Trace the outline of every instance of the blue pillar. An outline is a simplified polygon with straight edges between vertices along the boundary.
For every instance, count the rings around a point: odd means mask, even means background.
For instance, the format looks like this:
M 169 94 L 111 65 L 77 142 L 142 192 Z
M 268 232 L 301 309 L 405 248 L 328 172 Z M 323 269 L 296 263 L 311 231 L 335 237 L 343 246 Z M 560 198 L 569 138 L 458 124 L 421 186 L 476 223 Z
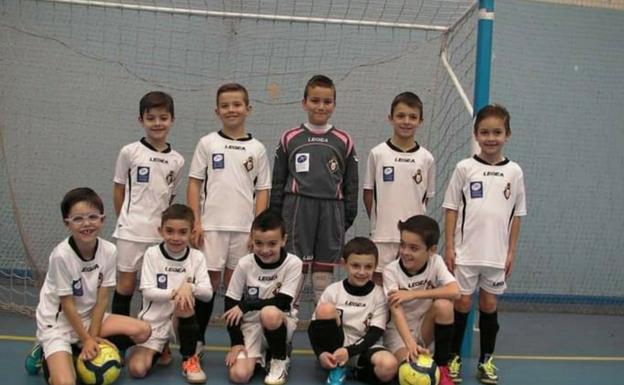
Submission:
M 490 82 L 492 50 L 492 44 L 494 17 L 494 0 L 479 0 L 478 25 L 475 80 L 474 93 L 474 115 L 476 116 L 479 110 L 489 103 Z M 466 326 L 466 330 L 460 353 L 462 357 L 469 357 L 472 349 L 473 332 L 473 328 L 478 300 L 477 296 L 473 296 L 473 305 L 468 317 Z

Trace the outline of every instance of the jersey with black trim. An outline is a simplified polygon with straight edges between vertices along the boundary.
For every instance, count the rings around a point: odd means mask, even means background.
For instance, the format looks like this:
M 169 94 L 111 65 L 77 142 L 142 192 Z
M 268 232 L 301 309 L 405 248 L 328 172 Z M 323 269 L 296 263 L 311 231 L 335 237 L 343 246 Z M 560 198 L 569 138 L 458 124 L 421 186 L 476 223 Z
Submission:
M 125 185 L 125 194 L 123 204 L 120 211 L 113 237 L 120 239 L 138 242 L 158 242 L 162 239 L 158 233 L 162 213 L 169 205 L 181 180 L 181 172 L 185 159 L 168 144 L 167 149 L 161 152 L 152 147 L 143 137 L 141 140 L 127 145 L 122 148 L 117 159 L 114 178 L 115 183 Z
M 383 272 L 383 285 L 385 294 L 388 295 L 391 291 L 404 290 L 427 290 L 442 287 L 456 280 L 446 266 L 440 255 L 434 254 L 429 259 L 425 265 L 419 271 L 412 275 L 406 271 L 400 259 L 394 260 L 386 266 Z M 433 301 L 432 299 L 415 299 L 402 303 L 404 313 L 409 326 L 413 328 L 417 326 L 421 319 L 431 306 Z M 389 322 L 388 329 L 397 329 L 393 322 Z
M 273 298 L 280 292 L 293 298 L 291 304 L 290 316 L 297 317 L 297 311 L 292 305 L 297 302 L 302 282 L 302 260 L 295 255 L 282 250 L 282 257 L 277 262 L 268 264 L 263 262 L 253 254 L 249 254 L 241 258 L 234 271 L 225 296 L 237 301 L 251 302 Z M 244 313 L 243 321 L 249 322 L 254 319 L 258 311 L 254 310 Z
M 137 318 L 150 322 L 156 322 L 170 319 L 174 312 L 175 305 L 172 299 L 173 291 L 177 289 L 185 282 L 192 284 L 194 296 L 208 302 L 212 297 L 213 291 L 207 271 L 205 258 L 202 252 L 196 249 L 188 248 L 185 254 L 180 259 L 175 259 L 168 254 L 162 243 L 146 249 L 141 272 L 141 282 L 140 289 L 143 295 L 142 306 Z
M 376 327 L 385 331 L 388 318 L 388 308 L 385 294 L 380 286 L 375 285 L 371 291 L 363 295 L 356 295 L 348 292 L 346 286 L 348 283 L 346 279 L 342 281 L 335 282 L 326 288 L 319 299 L 318 303 L 329 303 L 334 304 L 339 314 L 344 334 L 344 346 L 352 345 L 365 336 L 370 327 Z M 315 316 L 311 317 L 314 321 Z
M 490 165 L 476 155 L 458 163 L 451 177 L 444 199 L 443 207 L 458 211 L 455 233 L 455 242 L 456 264 L 504 268 L 508 252 L 511 224 L 514 217 L 526 215 L 526 205 L 525 190 L 522 170 L 518 164 L 507 159 L 495 165 Z
M 269 162 L 265 146 L 259 141 L 248 134 L 245 138 L 233 139 L 226 136 L 223 131 L 211 133 L 201 138 L 196 147 L 188 176 L 203 181 L 200 199 L 202 229 L 206 231 L 226 231 L 249 232 L 252 221 L 255 216 L 254 201 L 254 195 L 256 190 L 267 190 L 271 188 L 271 174 Z
M 114 287 L 116 283 L 116 260 L 117 256 L 115 244 L 98 237 L 94 258 L 90 260 L 85 260 L 80 253 L 72 238 L 68 237 L 56 246 L 50 255 L 48 269 L 40 294 L 36 312 L 37 325 L 40 330 L 44 330 L 48 328 L 70 326 L 69 322 L 61 306 L 61 297 L 72 296 L 76 310 L 83 321 L 89 318 L 97 300 L 97 292 L 100 287 Z
M 376 242 L 400 242 L 400 235 L 397 225 L 398 221 L 402 221 L 412 216 L 426 213 L 426 200 L 435 195 L 435 175 L 436 171 L 434 157 L 428 150 L 416 143 L 412 149 L 404 151 L 393 145 L 390 140 L 376 145 L 370 152 L 368 159 L 366 175 L 363 186 L 364 190 L 374 190 L 373 206 L 371 212 L 371 239 Z

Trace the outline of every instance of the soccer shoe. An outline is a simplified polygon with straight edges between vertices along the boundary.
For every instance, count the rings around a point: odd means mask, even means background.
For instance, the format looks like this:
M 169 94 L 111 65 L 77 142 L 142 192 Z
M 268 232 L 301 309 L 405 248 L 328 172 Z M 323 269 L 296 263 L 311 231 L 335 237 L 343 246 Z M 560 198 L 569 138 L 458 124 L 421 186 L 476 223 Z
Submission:
M 289 363 L 288 359 L 281 360 L 272 358 L 270 362 L 269 371 L 265 377 L 264 382 L 267 385 L 281 385 L 285 384 L 287 379 L 288 373 L 288 367 Z
M 453 383 L 458 383 L 462 382 L 461 373 L 461 368 L 462 364 L 461 359 L 459 355 L 454 355 L 448 363 L 448 374 L 450 378 Z
M 335 368 L 330 370 L 329 374 L 327 378 L 326 383 L 328 385 L 343 385 L 344 382 L 346 378 L 347 372 L 347 368 L 344 366 L 338 366 Z
M 498 380 L 497 369 L 493 362 L 493 357 L 490 355 L 485 355 L 484 361 L 483 363 L 479 363 L 478 368 L 477 376 L 480 381 L 485 384 L 497 384 Z
M 160 366 L 166 366 L 170 365 L 173 359 L 169 344 L 168 342 L 167 342 L 164 347 L 159 357 L 158 356 L 157 364 Z
M 452 380 L 449 375 L 449 370 L 448 366 L 438 366 L 440 375 L 439 385 L 452 385 L 454 384 Z
M 182 362 L 182 374 L 186 379 L 188 383 L 195 384 L 206 383 L 206 375 L 202 369 L 198 355 L 194 355 Z
M 25 369 L 28 374 L 33 375 L 37 375 L 41 369 L 43 357 L 43 352 L 41 344 L 35 344 L 27 356 L 25 360 Z

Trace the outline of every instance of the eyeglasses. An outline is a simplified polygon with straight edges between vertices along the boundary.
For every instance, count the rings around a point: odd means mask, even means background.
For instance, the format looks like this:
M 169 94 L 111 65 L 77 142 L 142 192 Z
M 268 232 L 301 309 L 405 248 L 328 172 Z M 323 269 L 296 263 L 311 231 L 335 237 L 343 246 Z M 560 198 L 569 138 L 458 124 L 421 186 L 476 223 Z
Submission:
M 88 223 L 93 223 L 97 222 L 105 217 L 105 215 L 104 214 L 94 213 L 90 213 L 92 214 L 84 215 L 75 215 L 71 217 L 63 219 L 67 222 L 76 225 L 81 225 L 86 221 L 90 222 Z

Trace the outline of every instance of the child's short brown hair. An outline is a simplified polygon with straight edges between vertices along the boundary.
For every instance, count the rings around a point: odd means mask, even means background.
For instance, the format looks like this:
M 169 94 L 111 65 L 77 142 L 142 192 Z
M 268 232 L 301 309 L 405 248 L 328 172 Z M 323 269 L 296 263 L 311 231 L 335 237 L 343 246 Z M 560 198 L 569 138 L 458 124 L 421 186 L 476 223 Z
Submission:
M 364 237 L 355 237 L 345 244 L 343 251 L 343 259 L 346 263 L 349 256 L 353 254 L 364 255 L 374 255 L 375 259 L 375 264 L 379 263 L 378 262 L 378 250 L 376 246 L 373 241 L 368 238 Z

